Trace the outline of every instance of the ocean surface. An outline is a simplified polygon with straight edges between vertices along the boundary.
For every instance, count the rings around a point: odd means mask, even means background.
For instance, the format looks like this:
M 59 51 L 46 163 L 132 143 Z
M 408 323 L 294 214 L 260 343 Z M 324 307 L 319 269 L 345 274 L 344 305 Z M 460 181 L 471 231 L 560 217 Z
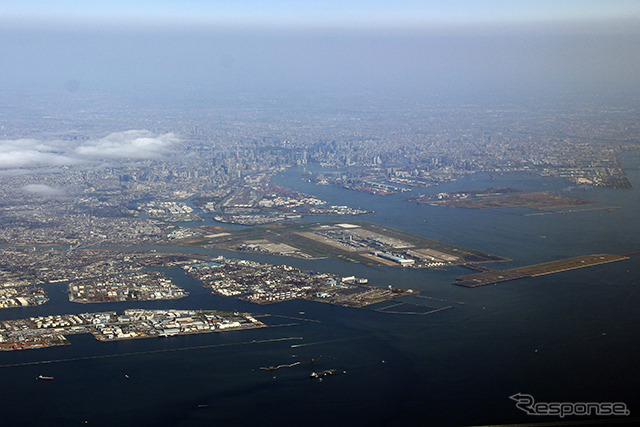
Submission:
M 405 287 L 421 290 L 421 297 L 406 301 L 435 308 L 452 307 L 429 315 L 394 314 L 301 301 L 261 306 L 213 295 L 177 268 L 162 269 L 191 294 L 178 301 L 78 305 L 67 301 L 64 284 L 46 285 L 52 301 L 40 307 L 0 310 L 0 320 L 42 315 L 127 309 L 133 307 L 215 309 L 253 312 L 272 328 L 108 343 L 99 343 L 88 335 L 69 336 L 72 345 L 46 349 L 0 353 L 1 403 L 3 422 L 22 425 L 175 426 L 329 426 L 470 425 L 560 421 L 558 417 L 527 416 L 508 397 L 517 393 L 531 394 L 538 402 L 625 402 L 633 417 L 640 417 L 640 254 L 631 254 L 629 260 L 535 278 L 530 278 L 472 289 L 453 286 L 454 278 L 470 272 L 461 268 L 422 270 L 365 266 L 330 259 L 309 261 L 202 249 L 206 253 L 298 266 L 305 269 L 366 277 L 373 285 Z M 593 253 L 625 254 L 640 251 L 640 159 L 633 153 L 624 156 L 625 169 L 635 188 L 629 189 L 576 188 L 565 180 L 526 174 L 489 175 L 478 173 L 455 182 L 385 197 L 307 183 L 303 169 L 291 169 L 277 176 L 272 182 L 313 195 L 333 203 L 372 210 L 376 213 L 342 220 L 370 221 L 462 247 L 480 250 L 512 259 L 493 267 L 509 268 Z M 402 201 L 413 194 L 489 188 L 508 187 L 539 191 L 555 191 L 600 203 L 604 209 L 558 214 L 534 215 L 527 209 L 476 210 L 422 205 Z M 336 368 L 337 373 L 320 381 L 310 380 L 310 372 Z M 298 362 L 303 364 L 270 372 L 259 368 Z M 54 376 L 54 381 L 36 381 L 37 375 Z M 571 416 L 564 421 L 583 421 L 583 417 Z M 32 361 L 44 363 L 7 367 Z M 171 251 L 186 248 L 154 247 Z

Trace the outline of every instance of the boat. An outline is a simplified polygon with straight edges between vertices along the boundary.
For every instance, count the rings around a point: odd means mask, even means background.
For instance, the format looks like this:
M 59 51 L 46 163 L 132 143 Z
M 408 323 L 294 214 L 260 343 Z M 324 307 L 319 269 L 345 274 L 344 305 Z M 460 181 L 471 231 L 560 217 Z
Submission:
M 53 380 L 54 378 L 55 377 L 47 376 L 40 375 L 36 378 L 39 380 Z
M 317 372 L 313 372 L 310 374 L 310 378 L 315 379 L 321 379 L 326 376 L 335 374 L 338 371 L 335 369 L 329 369 L 318 373 Z

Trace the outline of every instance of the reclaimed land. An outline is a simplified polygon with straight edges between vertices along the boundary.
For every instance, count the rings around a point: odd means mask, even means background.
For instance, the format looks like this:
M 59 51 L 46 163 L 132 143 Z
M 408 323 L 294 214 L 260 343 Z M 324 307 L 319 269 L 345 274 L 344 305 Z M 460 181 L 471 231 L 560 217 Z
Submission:
M 466 287 L 476 287 L 528 277 L 534 277 L 603 264 L 628 259 L 628 256 L 608 254 L 593 254 L 538 264 L 502 271 L 496 270 L 491 270 L 480 273 L 458 277 L 453 284 Z
M 421 203 L 444 206 L 477 209 L 492 209 L 501 208 L 522 207 L 537 210 L 550 210 L 592 205 L 597 202 L 567 196 L 542 192 L 532 193 L 511 192 L 503 194 L 485 196 L 481 197 L 473 196 L 466 198 L 451 198 L 443 200 L 412 200 Z
M 108 312 L 42 316 L 23 319 L 0 321 L 0 351 L 22 350 L 57 346 L 70 344 L 65 335 L 72 335 L 90 333 L 99 341 L 104 342 L 168 336 L 197 334 L 267 327 L 263 322 L 257 320 L 248 313 L 232 313 L 213 310 L 161 310 L 129 309 L 122 313 Z
M 368 222 L 349 221 L 348 228 L 341 229 L 345 224 L 336 222 L 291 223 L 261 226 L 235 230 L 219 227 L 204 227 L 192 230 L 200 231 L 200 235 L 172 241 L 174 245 L 194 246 L 243 252 L 254 252 L 308 259 L 317 259 L 331 257 L 347 261 L 365 264 L 384 265 L 398 265 L 371 254 L 374 250 L 385 250 L 398 253 L 413 251 L 413 256 L 421 251 L 428 250 L 444 255 L 444 258 L 436 256 L 431 259 L 442 262 L 441 266 L 448 265 L 461 265 L 491 262 L 503 262 L 509 259 L 479 251 L 455 246 Z M 353 236 L 369 243 L 377 238 L 391 242 L 386 249 L 365 243 L 359 246 L 350 245 L 343 240 L 333 239 L 321 234 L 325 231 L 338 229 L 344 232 L 358 230 L 359 236 Z M 274 244 L 283 244 L 296 249 L 295 251 L 279 252 L 272 252 L 263 246 L 258 249 L 246 243 L 265 241 Z M 424 261 L 414 266 L 420 268 L 428 261 Z M 393 245 L 398 241 L 405 243 L 405 245 Z

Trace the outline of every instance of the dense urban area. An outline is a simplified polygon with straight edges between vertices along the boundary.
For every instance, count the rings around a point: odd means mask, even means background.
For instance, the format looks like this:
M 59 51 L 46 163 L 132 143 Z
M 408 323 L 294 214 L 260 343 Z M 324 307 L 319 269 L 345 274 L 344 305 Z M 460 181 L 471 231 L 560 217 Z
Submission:
M 634 110 L 577 103 L 533 112 L 524 107 L 483 108 L 475 105 L 425 107 L 379 106 L 357 112 L 346 107 L 311 111 L 273 108 L 259 115 L 254 108 L 235 108 L 233 116 L 222 109 L 200 110 L 194 115 L 179 110 L 129 113 L 104 110 L 99 114 L 89 109 L 71 119 L 62 113 L 22 120 L 26 111 L 4 111 L 1 116 L 0 148 L 15 160 L 0 163 L 0 306 L 4 308 L 43 305 L 49 300 L 42 284 L 61 283 L 73 303 L 164 300 L 183 298 L 189 294 L 164 274 L 148 268 L 179 266 L 215 293 L 257 303 L 268 303 L 299 298 L 361 308 L 409 294 L 412 290 L 370 286 L 364 278 L 303 271 L 293 267 L 204 256 L 121 250 L 127 248 L 164 244 L 202 247 L 312 259 L 332 256 L 347 261 L 398 267 L 433 268 L 462 265 L 484 273 L 479 283 L 489 282 L 502 274 L 477 264 L 507 260 L 501 257 L 449 245 L 358 220 L 372 212 L 357 206 L 336 206 L 316 196 L 271 183 L 275 175 L 291 167 L 302 167 L 305 181 L 384 196 L 449 182 L 479 171 L 488 174 L 519 172 L 564 178 L 574 185 L 626 188 L 631 185 L 620 165 L 619 155 L 637 147 L 632 139 L 640 125 Z M 504 188 L 452 193 L 422 194 L 407 201 L 437 205 L 479 208 L 520 206 L 535 209 L 589 207 L 591 202 L 558 194 L 525 192 Z M 25 321 L 19 326 L 4 325 L 8 332 L 58 322 L 65 333 L 93 328 L 89 317 Z M 10 334 L 3 337 L 7 349 L 65 342 L 60 330 L 51 336 Z M 160 328 L 130 325 L 107 334 L 118 338 L 142 336 Z M 321 215 L 342 216 L 343 222 L 294 223 L 301 218 Z
M 249 107 L 232 116 L 218 110 L 204 110 L 195 115 L 175 110 L 168 119 L 167 112 L 148 111 L 128 117 L 126 113 L 85 111 L 72 119 L 60 114 L 22 121 L 25 111 L 2 112 L 0 137 L 3 152 L 13 154 L 17 161 L 1 164 L 0 185 L 0 242 L 15 245 L 145 245 L 189 234 L 182 225 L 210 215 L 220 222 L 251 225 L 295 219 L 308 215 L 359 215 L 368 213 L 357 206 L 332 206 L 317 197 L 269 184 L 273 175 L 290 166 L 314 166 L 307 178 L 314 182 L 384 195 L 450 181 L 477 172 L 493 174 L 518 171 L 565 178 L 576 185 L 624 188 L 631 185 L 619 163 L 619 154 L 637 148 L 632 136 L 637 134 L 639 123 L 634 110 L 577 104 L 531 111 L 524 107 L 484 108 L 472 105 L 411 108 L 374 107 L 357 113 L 347 109 L 310 112 L 272 109 L 272 114 L 254 114 Z

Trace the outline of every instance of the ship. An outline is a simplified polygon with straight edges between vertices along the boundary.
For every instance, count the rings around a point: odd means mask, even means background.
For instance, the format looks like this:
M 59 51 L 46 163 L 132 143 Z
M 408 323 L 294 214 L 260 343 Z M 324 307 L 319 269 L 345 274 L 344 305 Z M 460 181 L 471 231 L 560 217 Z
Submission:
M 55 377 L 47 376 L 40 375 L 35 379 L 42 380 L 53 380 L 54 378 Z
M 336 373 L 338 371 L 335 369 L 330 369 L 328 370 L 327 370 L 319 372 L 313 372 L 310 374 L 310 378 L 315 379 L 321 379 L 326 376 L 331 375 Z

